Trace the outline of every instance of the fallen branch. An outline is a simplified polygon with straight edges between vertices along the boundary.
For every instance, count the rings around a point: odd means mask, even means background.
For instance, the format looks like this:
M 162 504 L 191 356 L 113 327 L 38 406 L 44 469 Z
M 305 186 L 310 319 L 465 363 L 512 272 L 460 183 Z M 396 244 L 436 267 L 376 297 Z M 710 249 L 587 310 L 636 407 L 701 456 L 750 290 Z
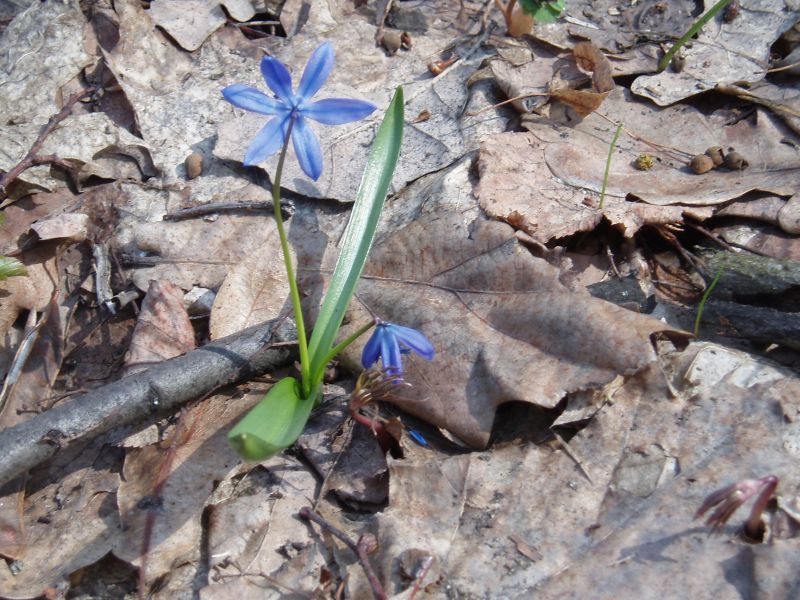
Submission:
M 0 432 L 0 486 L 10 480 L 52 457 L 63 446 L 81 440 L 87 440 L 116 427 L 133 423 L 154 415 L 172 412 L 188 401 L 206 395 L 222 386 L 259 375 L 291 363 L 295 354 L 296 330 L 292 321 L 283 319 L 266 322 L 213 342 L 198 349 L 84 394 L 15 426 Z
M 71 115 L 73 107 L 76 103 L 95 92 L 95 88 L 89 88 L 80 92 L 71 95 L 58 113 L 52 116 L 33 144 L 28 152 L 18 164 L 0 177 L 0 196 L 6 197 L 8 193 L 8 186 L 23 172 L 33 166 L 52 164 L 60 166 L 69 172 L 73 169 L 73 165 L 61 159 L 55 155 L 38 155 L 45 140 L 56 128 L 61 122 Z M 4 202 L 0 208 L 8 203 Z

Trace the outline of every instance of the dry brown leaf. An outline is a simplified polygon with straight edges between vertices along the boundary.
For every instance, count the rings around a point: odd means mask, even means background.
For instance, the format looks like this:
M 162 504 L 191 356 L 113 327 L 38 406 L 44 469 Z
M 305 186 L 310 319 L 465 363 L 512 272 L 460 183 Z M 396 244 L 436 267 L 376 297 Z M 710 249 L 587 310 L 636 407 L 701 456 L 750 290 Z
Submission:
M 680 223 L 687 214 L 702 220 L 710 217 L 713 211 L 710 207 L 666 206 L 655 206 L 627 201 L 610 195 L 606 196 L 604 211 L 599 210 L 596 196 L 583 187 L 564 185 L 553 178 L 547 157 L 548 147 L 533 134 L 507 133 L 487 138 L 480 151 L 478 164 L 480 181 L 477 191 L 481 205 L 489 215 L 500 219 L 525 232 L 541 243 L 547 243 L 554 239 L 563 238 L 578 232 L 593 230 L 605 218 L 625 236 L 630 238 L 645 224 Z
M 746 88 L 735 85 L 717 86 L 717 89 L 721 92 L 734 95 L 748 101 L 758 103 L 769 108 L 791 128 L 795 133 L 800 134 L 800 87 L 785 84 L 779 85 L 766 81 L 762 81 Z
M 21 476 L 0 487 L 0 556 L 13 561 L 23 559 L 27 550 L 27 539 L 23 514 L 26 476 Z
M 80 242 L 86 239 L 88 232 L 88 228 L 90 219 L 87 215 L 80 213 L 66 213 L 54 217 L 38 221 L 31 225 L 31 229 L 36 232 L 40 240 L 60 239 L 72 242 Z
M 195 348 L 195 334 L 183 302 L 183 292 L 179 287 L 165 280 L 152 281 L 143 301 L 130 346 L 125 358 L 125 365 L 128 374 L 138 371 L 185 353 Z
M 667 106 L 718 86 L 741 82 L 754 83 L 762 80 L 766 75 L 772 45 L 784 32 L 792 28 L 800 17 L 800 4 L 783 0 L 751 0 L 742 4 L 739 16 L 729 23 L 718 17 L 710 20 L 692 41 L 684 46 L 684 67 L 678 72 L 671 68 L 654 75 L 642 75 L 633 82 L 631 89 L 634 93 L 647 97 L 660 106 Z M 704 7 L 709 10 L 713 4 L 709 3 Z
M 325 557 L 316 544 L 316 533 L 296 516 L 300 509 L 313 503 L 319 481 L 312 472 L 290 457 L 276 457 L 244 474 L 226 482 L 220 487 L 231 489 L 223 498 L 213 500 L 209 512 L 208 541 L 211 573 L 209 584 L 200 591 L 201 598 L 209 600 L 264 596 L 263 582 L 244 574 L 263 573 L 272 579 L 265 583 L 276 584 L 276 591 L 285 594 L 291 589 L 309 597 L 318 586 L 321 571 L 325 566 Z
M 449 431 L 473 447 L 486 447 L 498 405 L 519 400 L 552 409 L 568 392 L 605 385 L 619 373 L 632 374 L 655 359 L 649 335 L 671 329 L 660 322 L 563 286 L 557 270 L 524 250 L 508 225 L 484 221 L 465 222 L 460 214 L 444 213 L 428 222 L 415 222 L 375 246 L 357 297 L 379 318 L 420 329 L 431 339 L 437 353 L 432 363 L 410 357 L 406 375 L 414 387 L 408 395 L 399 394 L 394 402 L 415 416 Z M 354 315 L 348 327 L 354 329 L 367 319 L 366 315 Z M 347 354 L 351 361 L 356 362 L 363 340 Z
M 86 447 L 64 450 L 44 474 L 46 479 L 29 479 L 27 496 L 25 500 L 24 523 L 27 534 L 27 551 L 20 562 L 15 563 L 16 569 L 13 575 L 6 561 L 0 561 L 0 597 L 18 600 L 44 597 L 48 590 L 67 590 L 71 575 L 86 566 L 94 563 L 110 551 L 119 532 L 120 525 L 114 498 L 121 477 L 108 458 L 109 451 L 102 438 Z
M 627 597 L 633 591 L 637 598 L 707 597 L 709 590 L 719 597 L 738 597 L 737 589 L 779 590 L 777 597 L 792 597 L 783 592 L 795 583 L 797 538 L 753 545 L 740 541 L 732 524 L 719 536 L 711 536 L 692 516 L 706 494 L 737 479 L 774 472 L 782 479 L 777 492 L 782 506 L 795 503 L 798 479 L 795 463 L 800 452 L 800 429 L 785 416 L 798 414 L 798 380 L 744 354 L 706 343 L 691 345 L 684 353 L 670 352 L 661 363 L 628 380 L 586 427 L 569 440 L 573 455 L 580 458 L 593 479 L 590 483 L 570 455 L 554 446 L 512 443 L 466 457 L 428 456 L 419 460 L 391 461 L 390 506 L 377 516 L 380 550 L 375 562 L 384 582 L 400 591 L 408 588 L 395 568 L 397 557 L 410 550 L 433 554 L 441 566 L 441 580 L 464 597 L 588 597 Z M 542 555 L 534 564 L 519 556 L 515 539 L 521 539 Z M 731 575 L 730 564 L 737 564 L 745 557 L 758 556 L 759 574 L 745 567 Z M 673 593 L 675 580 L 685 582 L 678 595 Z M 665 380 L 665 371 L 678 395 L 673 396 Z M 429 591 L 439 590 L 434 580 Z
M 216 296 L 211 313 L 209 328 L 212 340 L 238 332 L 249 326 L 279 317 L 285 311 L 289 290 L 277 229 L 273 219 L 262 220 L 261 226 L 265 229 L 263 235 L 264 241 L 262 245 L 248 252 L 244 260 L 233 265 L 229 271 Z
M 256 397 L 233 400 L 228 397 L 215 397 L 207 399 L 181 414 L 177 424 L 168 431 L 165 440 L 158 444 L 139 449 L 128 450 L 117 499 L 123 530 L 115 539 L 114 555 L 135 565 L 141 565 L 142 543 L 151 518 L 152 529 L 147 558 L 147 581 L 152 582 L 183 562 L 200 560 L 202 528 L 201 520 L 203 508 L 213 489 L 215 481 L 222 481 L 240 461 L 227 442 L 226 435 L 235 420 L 256 401 Z
M 41 311 L 45 309 L 53 296 L 58 276 L 55 255 L 59 242 L 45 242 L 24 253 L 20 258 L 25 265 L 28 275 L 9 278 L 0 282 L 0 336 L 5 337 L 6 333 L 23 310 L 30 310 Z
M 161 0 L 152 4 L 146 14 L 152 19 L 154 23 L 162 28 L 185 49 L 191 52 L 196 51 L 212 33 L 225 24 L 226 16 L 219 3 L 202 0 Z
M 584 71 L 592 73 L 592 87 L 595 92 L 602 93 L 609 92 L 614 89 L 615 85 L 612 75 L 612 70 L 610 62 L 602 52 L 595 45 L 590 42 L 578 42 L 573 50 L 574 57 L 579 67 Z

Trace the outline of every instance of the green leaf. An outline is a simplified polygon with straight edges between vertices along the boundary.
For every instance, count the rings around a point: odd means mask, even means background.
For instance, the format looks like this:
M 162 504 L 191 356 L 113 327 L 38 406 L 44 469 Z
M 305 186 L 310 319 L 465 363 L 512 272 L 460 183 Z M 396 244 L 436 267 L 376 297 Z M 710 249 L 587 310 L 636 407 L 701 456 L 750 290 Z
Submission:
M 302 399 L 298 381 L 292 377 L 287 377 L 275 384 L 264 397 L 228 434 L 229 442 L 239 455 L 247 460 L 256 461 L 264 460 L 292 445 L 303 431 L 314 403 L 314 398 Z
M 564 0 L 545 1 L 529 0 L 519 0 L 524 13 L 533 16 L 535 22 L 542 23 L 552 23 L 557 21 L 565 7 Z
M 404 101 L 402 88 L 398 87 L 373 143 L 366 167 L 359 187 L 336 266 L 318 316 L 309 345 L 311 371 L 310 390 L 316 388 L 322 379 L 327 360 L 347 308 L 360 278 L 373 241 L 378 221 L 398 159 L 402 139 L 404 114 L 403 107 Z
M 28 275 L 25 266 L 18 260 L 14 258 L 0 256 L 0 280 L 4 280 L 10 277 Z

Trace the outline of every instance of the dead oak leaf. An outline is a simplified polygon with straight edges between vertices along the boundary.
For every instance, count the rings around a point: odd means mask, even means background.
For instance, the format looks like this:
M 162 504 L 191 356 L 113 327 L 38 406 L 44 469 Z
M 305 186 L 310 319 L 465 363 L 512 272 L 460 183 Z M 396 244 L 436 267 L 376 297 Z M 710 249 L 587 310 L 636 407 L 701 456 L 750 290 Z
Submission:
M 445 429 L 475 448 L 486 447 L 498 405 L 518 400 L 551 409 L 569 392 L 602 386 L 620 374 L 632 374 L 656 358 L 649 336 L 659 331 L 674 331 L 660 322 L 568 288 L 559 282 L 557 269 L 533 257 L 518 243 L 510 226 L 481 220 L 466 224 L 461 215 L 446 212 L 433 222 L 415 222 L 394 234 L 375 248 L 357 297 L 378 317 L 420 329 L 431 339 L 437 353 L 433 361 L 407 360 L 407 378 L 414 385 L 410 393 L 389 399 L 409 413 Z M 360 347 L 350 349 L 349 360 L 356 361 Z M 350 327 L 358 327 L 364 319 L 352 318 Z

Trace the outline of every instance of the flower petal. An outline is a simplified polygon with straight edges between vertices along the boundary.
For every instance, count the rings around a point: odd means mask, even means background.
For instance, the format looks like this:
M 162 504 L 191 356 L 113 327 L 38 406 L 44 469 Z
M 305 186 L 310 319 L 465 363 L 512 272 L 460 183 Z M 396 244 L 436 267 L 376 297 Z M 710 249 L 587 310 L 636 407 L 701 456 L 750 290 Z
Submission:
M 262 74 L 268 86 L 277 96 L 279 100 L 290 106 L 293 106 L 294 97 L 292 91 L 292 83 L 290 73 L 282 63 L 273 57 L 266 56 L 262 60 L 260 65 Z
M 376 327 L 363 349 L 361 362 L 363 367 L 367 369 L 377 362 L 380 357 L 381 347 L 381 340 L 383 336 L 383 328 Z
M 381 357 L 383 369 L 390 373 L 398 375 L 402 373 L 402 362 L 400 348 L 397 340 L 387 328 L 381 338 Z
M 314 102 L 302 108 L 300 112 L 305 116 L 327 125 L 337 125 L 356 121 L 364 118 L 373 112 L 377 107 L 371 103 L 361 100 L 332 98 Z
M 283 116 L 279 116 L 269 120 L 265 126 L 258 133 L 250 145 L 244 158 L 244 166 L 250 166 L 255 165 L 264 161 L 270 156 L 280 150 L 283 145 L 288 126 L 290 114 Z
M 242 109 L 267 115 L 274 115 L 289 111 L 291 109 L 278 100 L 272 98 L 255 88 L 240 84 L 236 84 L 225 87 L 222 91 L 224 98 L 229 102 L 235 106 Z
M 323 42 L 313 53 L 309 59 L 302 76 L 297 93 L 298 97 L 302 99 L 307 99 L 315 95 L 325 82 L 330 74 L 334 64 L 334 54 L 331 42 Z
M 298 117 L 295 122 L 292 134 L 292 140 L 297 158 L 304 173 L 312 179 L 316 181 L 321 174 L 323 166 L 322 154 L 319 142 L 315 134 L 302 117 Z
M 420 332 L 412 328 L 391 324 L 392 333 L 399 343 L 409 348 L 427 360 L 432 360 L 435 351 L 433 346 L 429 340 Z

